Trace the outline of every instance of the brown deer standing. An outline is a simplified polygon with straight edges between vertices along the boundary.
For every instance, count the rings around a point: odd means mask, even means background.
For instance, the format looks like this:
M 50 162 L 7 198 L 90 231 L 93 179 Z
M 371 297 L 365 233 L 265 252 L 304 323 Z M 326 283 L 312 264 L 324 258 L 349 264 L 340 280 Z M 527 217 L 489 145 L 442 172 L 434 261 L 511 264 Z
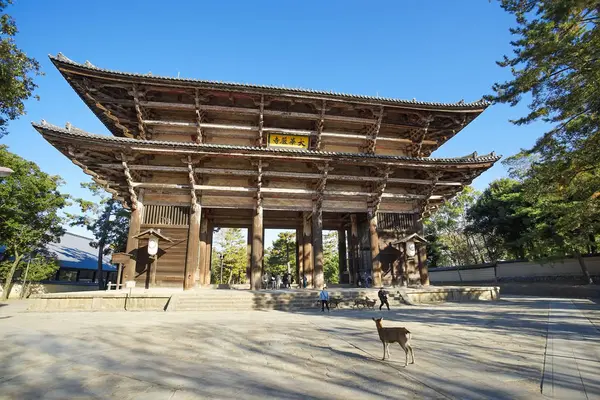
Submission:
M 386 353 L 390 358 L 389 348 L 389 344 L 396 342 L 400 345 L 405 352 L 405 367 L 408 363 L 408 356 L 409 350 L 412 358 L 411 364 L 415 364 L 414 353 L 410 343 L 411 334 L 406 328 L 400 327 L 390 327 L 384 328 L 382 325 L 382 318 L 373 319 L 376 325 L 380 340 L 382 341 L 384 353 L 383 354 L 383 360 L 385 360 Z

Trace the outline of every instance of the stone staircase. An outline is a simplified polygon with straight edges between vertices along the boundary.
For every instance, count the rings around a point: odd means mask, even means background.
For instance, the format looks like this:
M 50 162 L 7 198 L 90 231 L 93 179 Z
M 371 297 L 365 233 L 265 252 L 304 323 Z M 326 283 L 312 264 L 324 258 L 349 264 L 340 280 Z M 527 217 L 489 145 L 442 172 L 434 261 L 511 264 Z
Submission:
M 165 311 L 240 311 L 263 310 L 276 310 L 287 311 L 315 309 L 320 308 L 319 297 L 319 291 L 315 290 L 295 291 L 262 291 L 256 292 L 237 290 L 204 290 L 200 289 L 193 292 L 185 292 L 172 295 Z M 352 291 L 339 291 L 333 290 L 329 291 L 330 298 L 339 298 L 339 308 L 351 308 L 356 298 L 363 298 L 367 296 L 371 299 L 377 299 L 377 290 L 367 289 Z

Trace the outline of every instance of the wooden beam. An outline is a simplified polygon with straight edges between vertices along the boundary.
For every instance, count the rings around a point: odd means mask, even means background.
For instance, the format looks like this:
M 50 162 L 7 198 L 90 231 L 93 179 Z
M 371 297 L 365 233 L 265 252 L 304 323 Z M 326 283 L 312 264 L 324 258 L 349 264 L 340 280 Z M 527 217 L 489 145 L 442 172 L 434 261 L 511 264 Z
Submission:
M 365 140 L 365 136 L 358 134 L 351 134 L 340 132 L 336 132 L 313 130 L 292 129 L 272 127 L 263 127 L 251 125 L 225 124 L 213 123 L 201 123 L 200 128 L 244 131 L 257 132 L 269 132 L 284 133 L 296 135 L 323 137 L 328 137 L 344 139 L 350 139 Z M 145 125 L 187 128 L 192 128 L 196 129 L 199 123 L 193 122 L 153 120 L 144 120 Z M 378 140 L 386 142 L 392 142 L 410 144 L 415 143 L 411 140 L 402 138 L 378 137 Z M 439 142 L 430 140 L 423 140 L 423 144 L 435 146 Z
M 195 189 L 196 183 L 194 174 L 194 170 L 191 161 L 191 156 L 188 156 L 188 177 L 190 190 L 191 200 L 191 206 L 193 207 L 198 203 Z
M 195 142 L 200 144 L 204 142 L 204 133 L 202 129 L 202 125 L 204 122 L 204 112 L 200 106 L 200 102 L 199 89 L 195 89 L 195 102 L 196 124 L 196 135 Z
M 375 154 L 377 137 L 379 133 L 381 126 L 383 118 L 384 112 L 384 108 L 385 107 L 381 106 L 376 123 L 372 125 L 368 128 L 367 135 L 367 153 L 371 154 Z
M 385 191 L 391 170 L 388 168 L 380 172 L 381 176 L 379 181 L 375 184 L 374 191 L 375 195 L 371 200 L 371 205 L 375 214 L 377 213 L 383 197 L 385 193 Z
M 134 189 L 134 183 L 130 173 L 130 171 L 127 165 L 126 158 L 124 154 L 121 154 L 122 165 L 123 167 L 125 178 L 127 185 L 130 198 L 130 201 L 132 209 L 136 209 L 135 208 L 137 204 L 137 196 Z
M 265 145 L 265 141 L 263 137 L 264 121 L 264 95 L 261 95 L 260 102 L 259 116 L 258 129 L 258 141 L 257 145 L 260 147 L 264 147 Z
M 139 94 L 138 88 L 136 84 L 133 84 L 133 94 L 134 102 L 136 113 L 138 124 L 138 131 L 141 138 L 144 139 L 147 137 L 142 110 L 140 105 Z
M 326 102 L 324 99 L 322 102 L 321 108 L 320 117 L 316 122 L 316 133 L 315 144 L 314 148 L 317 150 L 321 150 L 321 139 L 324 127 L 325 114 L 326 110 Z
M 246 176 L 256 176 L 257 170 L 246 170 L 215 168 L 195 168 L 194 172 L 198 173 L 219 175 Z M 277 171 L 263 171 L 264 177 L 316 180 L 321 178 L 323 174 L 311 173 L 304 173 Z M 148 165 L 129 165 L 130 170 L 165 172 L 187 172 L 187 167 Z M 380 177 L 344 175 L 329 174 L 327 179 L 335 181 L 348 181 L 353 182 L 357 181 L 368 182 L 376 182 L 380 180 Z M 397 178 L 389 178 L 388 183 L 400 183 L 420 185 L 431 185 L 434 181 L 425 179 Z M 450 181 L 438 181 L 435 186 L 463 186 L 465 183 Z M 102 163 L 98 167 L 109 169 L 121 169 L 123 165 L 119 164 Z
M 139 239 L 133 237 L 139 233 L 142 221 L 143 211 L 143 203 L 138 203 L 131 213 L 126 248 L 126 252 L 133 257 L 126 263 L 123 273 L 123 282 L 134 280 L 136 271 L 136 262 L 135 255 L 137 254 L 139 243 Z

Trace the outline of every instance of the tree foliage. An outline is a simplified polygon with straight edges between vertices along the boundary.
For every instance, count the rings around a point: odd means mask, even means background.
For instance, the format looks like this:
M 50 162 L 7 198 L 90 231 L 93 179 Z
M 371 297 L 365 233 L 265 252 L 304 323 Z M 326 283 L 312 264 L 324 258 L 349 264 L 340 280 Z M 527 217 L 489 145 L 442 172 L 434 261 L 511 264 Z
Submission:
M 282 275 L 288 271 L 288 263 L 290 272 L 295 276 L 296 266 L 296 241 L 295 232 L 289 231 L 279 233 L 277 238 L 269 248 L 267 249 L 265 259 L 265 272 L 275 275 Z
M 335 284 L 339 283 L 339 263 L 338 240 L 338 231 L 331 231 L 324 235 L 323 246 L 324 268 L 324 274 L 325 282 L 331 284 Z
M 598 25 L 600 8 L 596 0 L 501 0 L 502 7 L 516 17 L 517 26 L 510 31 L 516 37 L 512 43 L 514 55 L 506 56 L 497 64 L 510 69 L 513 76 L 511 80 L 493 85 L 495 94 L 487 97 L 496 102 L 514 105 L 528 98 L 529 113 L 513 122 L 518 125 L 539 121 L 547 122 L 551 127 L 531 149 L 524 150 L 507 161 L 514 175 L 521 179 L 524 199 L 531 204 L 530 215 L 534 220 L 535 243 L 549 253 L 571 253 L 579 257 L 583 272 L 587 274 L 580 252 L 582 248 L 593 246 L 599 229 L 600 173 L 600 99 L 598 92 L 600 77 L 600 32 Z
M 62 226 L 62 220 L 59 215 L 59 211 L 67 205 L 67 197 L 58 192 L 58 188 L 62 182 L 59 176 L 51 176 L 41 171 L 37 165 L 9 152 L 6 146 L 0 146 L 0 165 L 10 168 L 14 171 L 10 176 L 0 179 L 0 243 L 6 246 L 7 255 L 12 257 L 12 264 L 6 276 L 3 296 L 8 297 L 14 274 L 20 262 L 25 256 L 45 247 L 46 243 L 57 242 L 64 232 Z
M 464 265 L 475 264 L 486 261 L 487 257 L 484 251 L 485 246 L 481 237 L 468 230 L 468 222 L 467 213 L 470 207 L 474 205 L 479 193 L 469 186 L 452 199 L 448 201 L 434 214 L 425 221 L 425 232 L 426 238 L 431 244 L 428 248 L 428 258 L 432 266 Z
M 7 133 L 7 123 L 25 114 L 24 102 L 32 96 L 34 91 L 37 86 L 34 82 L 34 77 L 41 74 L 39 63 L 34 59 L 29 57 L 20 49 L 16 45 L 14 38 L 18 31 L 15 20 L 8 14 L 3 13 L 6 7 L 10 4 L 12 4 L 12 0 L 0 0 L 0 21 L 0 133 L 0 137 Z
M 512 179 L 501 179 L 490 183 L 489 186 L 469 209 L 467 213 L 468 223 L 467 232 L 481 235 L 491 260 L 498 260 L 507 255 L 513 259 L 526 259 L 526 250 L 532 248 L 532 221 L 527 211 L 531 205 L 523 198 L 522 184 Z
M 102 275 L 103 257 L 112 253 L 125 251 L 129 226 L 130 212 L 122 206 L 120 202 L 106 195 L 106 193 L 97 183 L 81 183 L 82 188 L 89 189 L 93 195 L 100 199 L 98 203 L 82 199 L 74 199 L 80 208 L 80 214 L 67 214 L 70 221 L 71 226 L 81 226 L 86 228 L 93 233 L 95 240 L 89 243 L 93 247 L 98 249 L 98 273 L 99 287 L 103 289 Z
M 246 238 L 244 237 L 240 228 L 226 228 L 220 230 L 215 234 L 214 245 L 212 251 L 212 264 L 211 273 L 212 275 L 211 282 L 224 283 L 230 284 L 235 283 L 246 283 L 246 268 L 248 263 Z M 223 274 L 221 278 L 221 254 L 223 257 Z

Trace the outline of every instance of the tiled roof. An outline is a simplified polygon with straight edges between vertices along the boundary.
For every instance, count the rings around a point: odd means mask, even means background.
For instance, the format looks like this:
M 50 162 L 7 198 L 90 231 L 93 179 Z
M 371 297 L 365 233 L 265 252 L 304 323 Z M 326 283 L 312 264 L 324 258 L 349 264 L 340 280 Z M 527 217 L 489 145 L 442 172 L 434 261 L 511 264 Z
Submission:
M 89 245 L 93 239 L 67 232 L 60 238 L 59 243 L 50 243 L 45 247 L 49 252 L 57 257 L 60 267 L 65 268 L 96 270 L 98 267 L 97 262 L 98 258 L 98 250 Z M 103 271 L 116 271 L 116 267 L 106 262 L 110 257 L 104 257 Z
M 83 69 L 104 73 L 126 77 L 137 78 L 143 78 L 144 80 L 188 83 L 200 86 L 206 86 L 219 87 L 229 90 L 235 89 L 240 90 L 246 90 L 251 89 L 275 91 L 281 93 L 289 93 L 301 95 L 311 95 L 326 96 L 340 100 L 368 101 L 372 103 L 393 105 L 422 106 L 432 108 L 447 108 L 467 110 L 482 110 L 491 104 L 484 100 L 467 103 L 463 101 L 452 103 L 416 101 L 416 99 L 410 100 L 405 100 L 373 96 L 357 95 L 328 91 L 315 90 L 298 88 L 288 88 L 273 86 L 240 83 L 222 82 L 184 78 L 161 76 L 155 76 L 147 74 L 130 73 L 100 68 L 96 67 L 87 60 L 85 64 L 78 63 L 68 58 L 59 52 L 57 56 L 49 55 L 52 62 L 57 66 L 67 64 Z
M 383 155 L 360 153 L 333 152 L 301 149 L 245 146 L 212 144 L 198 144 L 191 142 L 181 142 L 150 140 L 145 140 L 92 134 L 76 128 L 65 129 L 42 121 L 41 123 L 31 123 L 41 133 L 54 133 L 64 137 L 90 139 L 97 142 L 112 143 L 119 143 L 130 146 L 143 147 L 159 146 L 173 148 L 194 148 L 200 151 L 234 151 L 299 155 L 325 156 L 334 158 L 347 158 L 402 161 L 414 162 L 426 164 L 470 164 L 495 162 L 502 158 L 494 153 L 478 156 L 476 152 L 465 157 L 449 158 L 440 158 L 418 157 Z

